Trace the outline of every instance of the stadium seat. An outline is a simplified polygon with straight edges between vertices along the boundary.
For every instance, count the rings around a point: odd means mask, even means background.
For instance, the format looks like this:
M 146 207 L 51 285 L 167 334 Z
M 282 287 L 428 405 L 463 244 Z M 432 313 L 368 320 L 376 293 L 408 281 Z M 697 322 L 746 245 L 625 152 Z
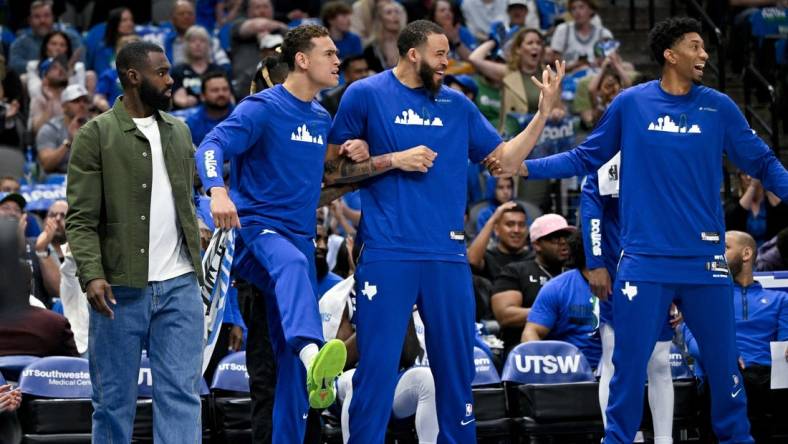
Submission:
M 695 377 L 687 362 L 684 354 L 680 348 L 675 344 L 671 344 L 670 354 L 669 356 L 672 376 L 673 380 L 694 380 Z
M 476 426 L 478 442 L 496 442 L 506 441 L 511 438 L 511 432 L 512 420 L 507 416 L 505 395 L 500 377 L 489 355 L 479 347 L 474 347 L 475 378 L 473 382 L 474 411 L 477 422 Z
M 502 377 L 506 392 L 509 415 L 515 419 L 515 434 L 531 437 L 576 438 L 582 437 L 590 442 L 598 441 L 604 431 L 598 399 L 598 384 L 586 359 L 575 346 L 561 341 L 539 341 L 520 344 L 511 351 L 507 359 Z
M 242 351 L 231 354 L 222 359 L 218 365 L 211 384 L 211 391 L 213 395 L 213 429 L 219 442 L 238 443 L 251 443 L 251 404 L 248 373 L 246 369 L 246 353 Z
M 19 149 L 12 147 L 4 146 L 0 146 L 0 177 L 10 176 L 11 177 L 20 177 L 24 174 L 25 156 Z
M 41 359 L 40 357 L 28 355 L 10 355 L 0 357 L 0 370 L 7 381 L 19 381 L 22 370 L 30 364 Z
M 23 394 L 23 401 L 18 414 L 22 426 L 24 443 L 89 443 L 91 438 L 91 386 L 87 359 L 64 357 L 48 357 L 39 359 L 26 367 L 22 373 L 19 382 L 19 387 Z

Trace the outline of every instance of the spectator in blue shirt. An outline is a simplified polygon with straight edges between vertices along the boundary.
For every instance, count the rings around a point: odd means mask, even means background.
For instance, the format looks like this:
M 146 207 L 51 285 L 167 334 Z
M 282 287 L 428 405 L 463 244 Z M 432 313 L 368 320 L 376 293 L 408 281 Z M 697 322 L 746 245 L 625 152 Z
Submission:
M 215 126 L 226 118 L 232 111 L 234 107 L 232 100 L 232 92 L 230 82 L 226 75 L 223 71 L 213 71 L 205 74 L 202 78 L 201 94 L 202 104 L 198 106 L 197 111 L 192 114 L 185 120 L 190 129 L 193 143 L 197 146 L 201 143 L 203 139 Z
M 559 340 L 574 344 L 584 354 L 592 368 L 596 368 L 601 355 L 601 344 L 599 334 L 599 304 L 588 283 L 588 270 L 585 263 L 582 235 L 576 232 L 570 236 L 569 241 L 573 269 L 565 272 L 546 283 L 540 291 L 530 311 L 522 337 L 523 342 L 546 340 Z
M 30 13 L 28 19 L 30 28 L 22 31 L 10 46 L 10 50 L 8 64 L 15 72 L 22 74 L 26 72 L 26 67 L 28 62 L 34 60 L 38 60 L 44 37 L 48 34 L 55 30 L 61 30 L 65 31 L 69 38 L 73 51 L 82 46 L 81 39 L 77 34 L 70 30 L 62 29 L 62 27 L 54 23 L 54 18 L 51 2 L 37 0 L 30 3 Z
M 772 362 L 770 348 L 770 341 L 788 341 L 788 298 L 785 293 L 765 289 L 753 279 L 753 270 L 757 252 L 756 242 L 751 235 L 740 231 L 728 231 L 725 236 L 726 250 L 725 256 L 734 279 L 733 300 L 736 328 L 736 342 L 740 356 L 739 361 L 748 403 L 747 408 L 751 426 L 751 433 L 756 442 L 768 442 L 774 431 L 771 416 L 778 411 L 772 400 L 770 387 Z M 783 353 L 788 361 L 788 346 Z
M 326 3 L 321 10 L 321 21 L 328 30 L 331 38 L 334 42 L 338 50 L 338 55 L 342 61 L 347 57 L 358 55 L 363 52 L 363 48 L 361 38 L 356 34 L 350 31 L 352 10 L 346 3 L 340 0 L 334 0 Z

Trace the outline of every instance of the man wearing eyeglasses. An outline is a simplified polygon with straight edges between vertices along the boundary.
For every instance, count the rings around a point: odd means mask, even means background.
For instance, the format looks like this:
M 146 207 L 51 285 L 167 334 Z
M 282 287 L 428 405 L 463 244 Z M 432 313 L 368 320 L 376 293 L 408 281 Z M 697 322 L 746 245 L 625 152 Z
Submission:
M 84 86 L 76 84 L 65 87 L 60 98 L 63 110 L 63 115 L 52 118 L 45 123 L 38 132 L 36 138 L 36 145 L 38 153 L 38 160 L 45 173 L 66 173 L 70 155 L 71 143 L 75 134 L 83 124 L 87 121 L 88 93 Z

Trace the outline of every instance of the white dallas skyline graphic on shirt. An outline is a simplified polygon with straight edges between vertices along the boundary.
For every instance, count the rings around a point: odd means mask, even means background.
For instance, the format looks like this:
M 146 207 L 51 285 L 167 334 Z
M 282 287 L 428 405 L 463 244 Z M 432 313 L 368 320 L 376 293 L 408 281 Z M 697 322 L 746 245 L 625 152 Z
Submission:
M 675 133 L 701 134 L 701 128 L 696 124 L 691 125 L 688 129 L 686 125 L 682 126 L 678 126 L 675 122 L 673 122 L 668 114 L 663 117 L 658 117 L 657 123 L 651 122 L 648 127 L 648 131 L 655 131 Z
M 436 117 L 431 120 L 428 118 L 422 118 L 421 116 L 411 109 L 407 109 L 406 111 L 402 111 L 401 115 L 396 115 L 394 123 L 396 124 L 407 125 L 430 126 L 443 126 L 442 120 L 438 117 Z
M 291 140 L 295 141 L 313 143 L 323 145 L 322 135 L 318 135 L 317 137 L 311 135 L 306 125 L 307 124 L 303 124 L 298 127 L 296 132 L 291 132 Z

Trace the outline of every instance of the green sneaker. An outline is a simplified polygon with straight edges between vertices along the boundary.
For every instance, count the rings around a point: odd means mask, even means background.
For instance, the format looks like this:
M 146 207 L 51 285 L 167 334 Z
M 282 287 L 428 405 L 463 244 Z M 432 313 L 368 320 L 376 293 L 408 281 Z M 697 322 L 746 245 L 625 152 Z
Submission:
M 307 371 L 307 389 L 310 406 L 315 409 L 324 409 L 330 406 L 335 401 L 335 381 L 342 372 L 346 363 L 347 352 L 343 342 L 336 339 L 332 339 L 323 346 L 315 357 Z

